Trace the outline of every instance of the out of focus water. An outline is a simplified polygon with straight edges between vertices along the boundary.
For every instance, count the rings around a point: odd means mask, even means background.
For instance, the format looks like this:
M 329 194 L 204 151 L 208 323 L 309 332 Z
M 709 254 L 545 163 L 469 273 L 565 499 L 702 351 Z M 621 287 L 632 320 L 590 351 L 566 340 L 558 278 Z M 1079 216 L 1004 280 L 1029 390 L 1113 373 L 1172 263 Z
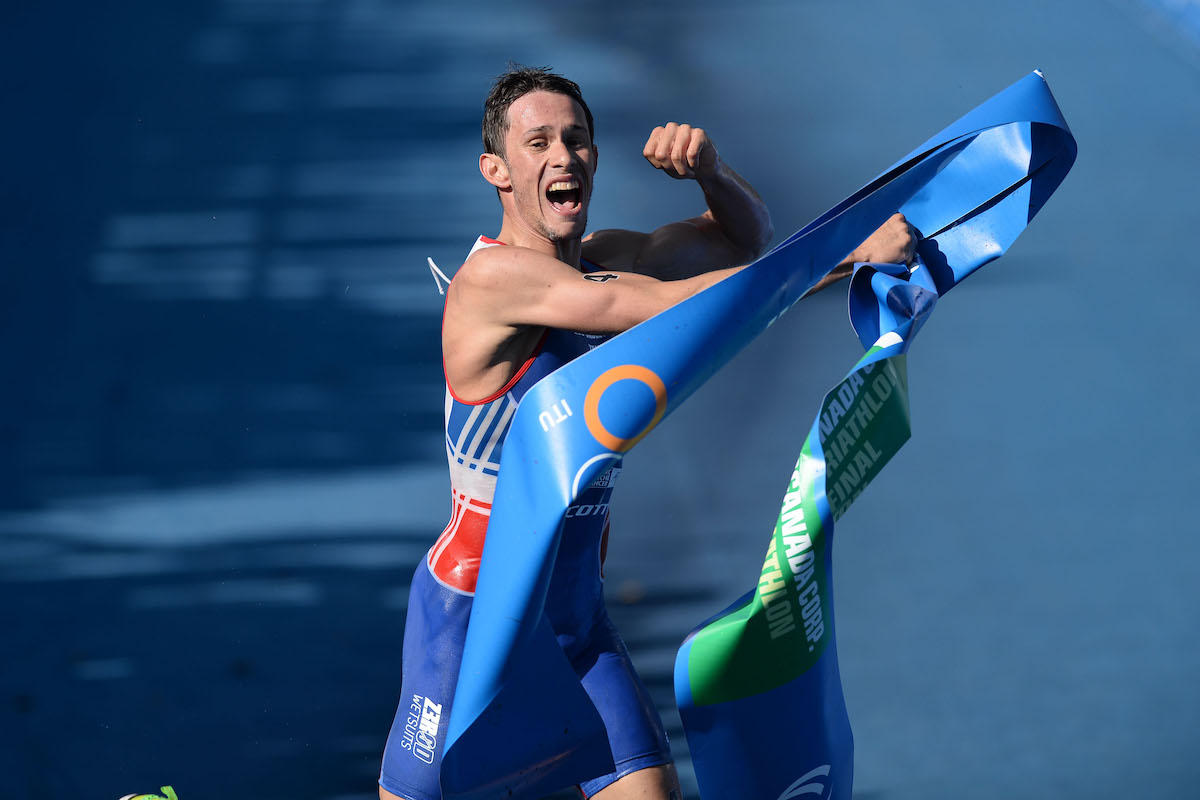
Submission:
M 1197 379 L 1191 341 L 1196 275 L 1192 241 L 1200 151 L 1200 4 L 1181 0 L 981 4 L 864 2 L 460 4 L 371 0 L 137 1 L 5 8 L 5 181 L 0 200 L 0 600 L 3 604 L 0 749 L 5 798 L 113 797 L 173 783 L 183 800 L 239 795 L 261 798 L 370 798 L 400 684 L 400 647 L 409 576 L 445 517 L 437 297 L 424 258 L 453 271 L 476 235 L 498 231 L 498 206 L 476 171 L 481 98 L 507 59 L 554 66 L 581 83 L 596 117 L 600 163 L 591 227 L 649 228 L 703 210 L 696 187 L 657 175 L 639 157 L 648 130 L 670 120 L 698 123 L 767 200 L 782 238 L 953 119 L 1034 68 L 1043 68 L 1081 146 L 1073 173 L 1014 249 L 943 302 L 910 357 L 915 437 L 838 527 L 838 646 L 856 740 L 857 795 L 866 798 L 1197 798 L 1200 648 L 1194 510 Z M 859 354 L 834 290 L 798 306 L 648 439 L 626 463 L 607 568 L 613 613 L 668 722 L 688 796 L 697 797 L 669 680 L 674 651 L 688 630 L 754 584 L 782 488 L 819 398 Z

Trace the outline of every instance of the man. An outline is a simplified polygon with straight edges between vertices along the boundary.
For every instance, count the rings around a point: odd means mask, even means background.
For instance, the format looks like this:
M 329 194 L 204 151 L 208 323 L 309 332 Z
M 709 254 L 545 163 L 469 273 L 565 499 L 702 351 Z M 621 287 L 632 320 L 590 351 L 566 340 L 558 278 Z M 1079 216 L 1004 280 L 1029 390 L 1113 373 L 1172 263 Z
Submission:
M 486 101 L 479 171 L 498 192 L 504 216 L 498 238 L 480 237 L 447 291 L 442 337 L 446 383 L 446 430 L 452 489 L 452 519 L 414 575 L 405 632 L 402 699 L 384 755 L 379 794 L 382 799 L 439 800 L 439 767 L 505 434 L 520 397 L 541 377 L 604 341 L 723 279 L 760 255 L 773 235 L 769 213 L 754 189 L 723 162 L 704 129 L 672 123 L 652 130 L 642 155 L 671 178 L 696 180 L 709 206 L 705 214 L 646 233 L 609 229 L 584 237 L 598 154 L 593 142 L 593 119 L 575 83 L 542 69 L 515 68 L 498 79 Z M 587 488 L 567 511 L 545 609 L 560 643 L 605 722 L 616 770 L 580 786 L 584 798 L 678 800 L 681 796 L 662 723 L 604 609 L 602 575 L 609 499 L 616 466 Z M 915 245 L 908 225 L 898 214 L 867 240 L 816 289 L 847 275 L 854 261 L 907 261 Z

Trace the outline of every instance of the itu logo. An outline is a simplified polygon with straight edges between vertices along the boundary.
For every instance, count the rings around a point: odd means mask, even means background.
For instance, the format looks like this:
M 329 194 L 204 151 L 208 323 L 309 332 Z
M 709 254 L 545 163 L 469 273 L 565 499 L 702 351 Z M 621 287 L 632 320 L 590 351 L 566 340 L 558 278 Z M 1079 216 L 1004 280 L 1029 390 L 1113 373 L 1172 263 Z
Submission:
M 665 413 L 667 405 L 667 390 L 664 382 L 654 371 L 640 365 L 626 364 L 609 369 L 600 375 L 593 383 L 585 396 L 584 409 L 585 422 L 592 435 L 601 445 L 616 453 L 625 453 L 655 427 Z M 631 437 L 623 438 L 611 433 L 599 418 L 599 406 L 602 396 L 614 384 L 623 380 L 634 380 L 647 386 L 653 393 L 655 400 L 655 412 L 649 423 L 640 431 Z
M 821 798 L 826 797 L 826 790 L 831 787 L 831 782 L 827 785 L 822 779 L 828 777 L 832 766 L 827 764 L 814 769 L 797 779 L 779 796 L 777 800 L 789 800 L 807 795 L 815 795 Z

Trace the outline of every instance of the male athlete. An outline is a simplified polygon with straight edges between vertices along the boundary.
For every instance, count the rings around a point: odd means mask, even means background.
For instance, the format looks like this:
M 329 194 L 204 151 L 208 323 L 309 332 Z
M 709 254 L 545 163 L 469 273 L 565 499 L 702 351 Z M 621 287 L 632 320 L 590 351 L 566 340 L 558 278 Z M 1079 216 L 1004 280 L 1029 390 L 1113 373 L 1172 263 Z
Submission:
M 773 235 L 769 212 L 753 188 L 724 163 L 704 130 L 674 123 L 653 129 L 642 153 L 650 164 L 675 179 L 694 179 L 702 188 L 709 209 L 699 217 L 669 224 L 651 233 L 607 229 L 584 237 L 597 160 L 592 116 L 575 83 L 544 69 L 514 68 L 497 79 L 485 103 L 480 172 L 499 194 L 504 218 L 497 239 L 480 236 L 447 290 L 442 335 L 446 396 L 446 430 L 452 492 L 452 519 L 413 576 L 405 633 L 401 701 L 385 750 L 379 783 L 381 799 L 438 800 L 440 763 L 504 440 L 518 401 L 537 380 L 615 334 L 624 331 L 732 274 L 762 253 Z M 607 471 L 568 508 L 545 608 L 560 643 L 605 723 L 616 769 L 579 786 L 582 796 L 599 800 L 679 800 L 681 794 L 662 723 L 605 611 L 601 568 L 608 534 L 608 503 L 619 466 Z M 896 214 L 814 289 L 820 289 L 848 274 L 854 261 L 905 262 L 916 244 L 903 217 Z

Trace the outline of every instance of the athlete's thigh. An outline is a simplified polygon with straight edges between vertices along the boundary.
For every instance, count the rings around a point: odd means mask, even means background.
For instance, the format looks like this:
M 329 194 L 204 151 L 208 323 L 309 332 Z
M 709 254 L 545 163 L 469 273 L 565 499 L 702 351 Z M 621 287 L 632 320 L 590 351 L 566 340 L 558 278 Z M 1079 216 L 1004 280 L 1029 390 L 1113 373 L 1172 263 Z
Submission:
M 384 752 L 379 783 L 389 793 L 410 800 L 440 800 L 440 766 L 472 599 L 438 583 L 429 572 L 423 559 L 416 571 L 410 592 L 404 639 L 401 697 Z
M 669 745 L 661 719 L 651 697 L 634 669 L 624 645 L 612 624 L 605 616 L 597 625 L 589 638 L 589 646 L 574 661 L 582 684 L 598 710 L 606 728 L 615 766 L 613 773 L 582 783 L 581 788 L 586 797 L 592 797 L 630 775 L 671 764 Z M 633 781 L 637 786 L 644 782 L 643 778 Z

